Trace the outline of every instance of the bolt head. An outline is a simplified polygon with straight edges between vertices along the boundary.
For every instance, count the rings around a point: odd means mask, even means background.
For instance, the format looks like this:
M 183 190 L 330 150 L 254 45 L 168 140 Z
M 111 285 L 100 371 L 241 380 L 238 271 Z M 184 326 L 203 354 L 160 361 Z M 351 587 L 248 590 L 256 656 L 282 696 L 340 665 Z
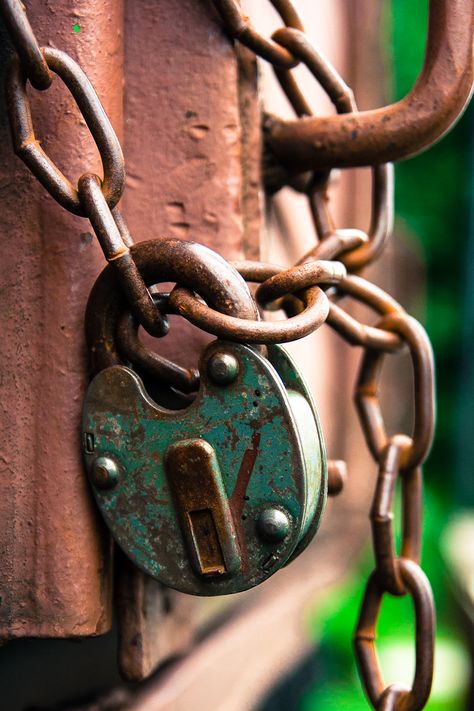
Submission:
M 239 364 L 237 359 L 231 354 L 223 352 L 216 352 L 209 360 L 207 366 L 209 378 L 217 385 L 229 385 L 236 379 L 239 371 Z
M 94 460 L 91 469 L 91 479 L 93 484 L 99 489 L 106 490 L 114 488 L 117 484 L 119 479 L 119 469 L 117 463 L 109 457 L 99 457 Z
M 287 514 L 280 509 L 274 508 L 270 508 L 263 511 L 260 515 L 257 521 L 257 530 L 262 539 L 271 543 L 277 543 L 283 541 L 288 535 L 290 528 L 290 520 Z

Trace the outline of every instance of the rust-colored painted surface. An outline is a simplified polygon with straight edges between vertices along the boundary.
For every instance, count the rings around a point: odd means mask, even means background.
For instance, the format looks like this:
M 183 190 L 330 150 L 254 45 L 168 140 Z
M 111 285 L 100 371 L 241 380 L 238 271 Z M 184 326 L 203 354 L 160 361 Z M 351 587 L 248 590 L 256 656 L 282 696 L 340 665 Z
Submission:
M 77 636 L 99 634 L 108 629 L 111 623 L 110 548 L 89 497 L 80 455 L 79 430 L 81 402 L 87 379 L 83 332 L 83 316 L 88 292 L 104 259 L 88 232 L 87 223 L 60 208 L 13 155 L 4 104 L 0 111 L 0 210 L 2 225 L 2 258 L 0 262 L 0 285 L 2 304 L 0 316 L 0 428 L 2 432 L 0 447 L 0 638 L 28 636 Z M 118 131 L 122 120 L 122 3 L 117 0 L 58 0 L 28 3 L 31 21 L 40 41 L 65 49 L 86 69 Z M 86 170 L 99 170 L 100 163 L 94 147 L 67 91 L 56 78 L 52 88 L 40 96 L 34 93 L 36 128 L 48 151 L 72 179 Z M 2 44 L 2 72 L 9 49 L 6 42 Z M 77 34 L 72 28 L 76 22 L 81 28 Z
M 0 268 L 3 308 L 0 317 L 2 374 L 0 423 L 3 434 L 0 455 L 2 469 L 0 513 L 1 572 L 0 637 L 100 635 L 111 623 L 111 545 L 91 503 L 81 460 L 78 425 L 87 372 L 82 322 L 88 291 L 104 262 L 86 221 L 72 216 L 58 206 L 13 155 L 5 114 L 3 110 L 0 138 L 2 188 L 1 199 L 4 256 Z M 245 242 L 256 254 L 260 215 L 258 195 L 258 111 L 255 99 L 255 69 L 248 57 L 239 63 L 210 6 L 190 0 L 178 5 L 170 0 L 119 2 L 57 1 L 29 3 L 29 17 L 40 41 L 61 48 L 76 58 L 88 74 L 125 145 L 128 174 L 125 209 L 135 239 L 157 238 L 165 234 L 202 241 L 229 257 L 243 257 Z M 177 648 L 172 617 L 152 582 L 127 571 L 120 582 L 121 597 L 130 599 L 124 621 L 120 656 L 125 673 L 136 678 L 147 674 L 160 658 Z M 36 131 L 52 157 L 72 180 L 87 171 L 101 172 L 97 152 L 68 92 L 57 78 L 49 91 L 33 97 Z M 162 343 L 168 354 L 195 361 L 204 339 L 198 331 L 189 328 L 190 338 L 182 337 L 183 324 L 174 325 L 173 334 Z M 158 626 L 168 617 L 168 642 L 154 643 Z M 141 638 L 139 657 L 131 658 L 125 640 L 135 640 Z M 127 124 L 122 132 L 124 105 Z M 171 607 L 182 609 L 178 599 Z M 126 50 L 126 74 L 122 66 Z
M 135 240 L 151 239 L 166 235 L 201 242 L 213 248 L 230 260 L 258 254 L 261 214 L 259 192 L 260 148 L 259 111 L 256 96 L 256 71 L 253 59 L 243 53 L 237 57 L 210 4 L 188 0 L 177 3 L 172 0 L 130 0 L 126 2 L 125 31 L 125 128 L 124 147 L 127 175 L 123 206 L 129 227 Z M 129 679 L 143 679 L 163 660 L 189 644 L 193 632 L 196 601 L 178 593 L 167 593 L 165 604 L 158 584 L 127 565 L 120 575 L 120 637 L 119 660 L 122 673 Z M 196 365 L 198 354 L 209 336 L 172 317 L 170 335 L 157 344 L 161 353 L 187 366 Z

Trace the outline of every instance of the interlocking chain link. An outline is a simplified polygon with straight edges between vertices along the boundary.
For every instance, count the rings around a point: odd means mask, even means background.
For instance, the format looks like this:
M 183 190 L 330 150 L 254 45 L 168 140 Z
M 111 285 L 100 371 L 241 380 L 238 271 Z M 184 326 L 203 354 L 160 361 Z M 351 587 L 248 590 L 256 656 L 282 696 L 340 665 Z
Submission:
M 105 257 L 115 269 L 130 307 L 117 326 L 117 340 L 123 353 L 145 370 L 187 394 L 198 388 L 199 373 L 181 368 L 147 350 L 137 338 L 139 322 L 153 335 L 162 336 L 168 331 L 167 313 L 178 313 L 202 329 L 224 338 L 258 344 L 285 342 L 306 336 L 326 322 L 349 343 L 364 350 L 355 396 L 363 431 L 378 469 L 371 514 L 375 569 L 367 583 L 355 636 L 355 648 L 360 675 L 370 702 L 377 710 L 416 711 L 424 707 L 430 692 L 433 669 L 434 631 L 434 606 L 429 584 L 419 565 L 421 549 L 422 465 L 430 449 L 434 425 L 434 378 L 431 346 L 423 328 L 390 296 L 360 275 L 360 270 L 380 255 L 393 228 L 393 171 L 391 165 L 372 165 L 372 211 L 369 231 L 336 228 L 330 214 L 327 190 L 331 171 L 319 170 L 308 180 L 292 175 L 270 175 L 267 184 L 273 192 L 286 182 L 296 185 L 307 194 L 314 224 L 315 246 L 290 269 L 258 262 L 239 262 L 235 266 L 246 281 L 258 284 L 255 296 L 261 309 L 281 307 L 289 318 L 274 322 L 228 316 L 208 307 L 200 294 L 176 285 L 171 294 L 151 294 L 133 256 L 132 239 L 117 206 L 124 188 L 125 172 L 121 145 L 89 80 L 77 63 L 62 51 L 38 45 L 20 0 L 0 0 L 0 9 L 17 53 L 11 60 L 7 81 L 7 99 L 14 149 L 56 201 L 66 209 L 90 220 Z M 212 0 L 228 34 L 272 65 L 281 86 L 298 117 L 312 116 L 312 111 L 291 70 L 302 62 L 328 95 L 338 113 L 358 112 L 352 92 L 329 62 L 309 41 L 298 13 L 290 0 L 269 0 L 285 24 L 268 38 L 258 33 L 235 0 Z M 35 137 L 26 86 L 28 81 L 35 89 L 46 91 L 57 74 L 70 90 L 98 147 L 103 167 L 103 179 L 85 170 L 76 188 L 43 151 Z M 384 594 L 411 596 L 415 609 L 416 670 L 411 690 L 396 684 L 385 685 L 375 651 L 375 628 Z M 414 375 L 414 425 L 412 435 L 387 433 L 379 402 L 379 381 L 384 357 L 405 350 L 410 352 Z M 375 326 L 359 322 L 340 304 L 341 299 L 348 297 L 369 307 L 380 317 Z M 393 499 L 398 478 L 402 489 L 402 541 L 399 555 L 396 549 L 393 528 Z M 336 494 L 342 487 L 344 467 L 342 462 L 332 462 L 330 488 Z
M 362 347 L 364 352 L 355 395 L 360 419 L 367 443 L 379 469 L 371 511 L 372 535 L 376 567 L 368 581 L 355 634 L 355 650 L 360 675 L 370 703 L 378 710 L 415 711 L 424 707 L 429 697 L 432 682 L 434 649 L 434 604 L 429 582 L 419 566 L 421 550 L 422 465 L 431 447 L 435 420 L 433 359 L 430 342 L 422 326 L 405 312 L 397 302 L 380 289 L 360 276 L 347 273 L 331 291 L 327 323 L 353 345 Z M 372 217 L 368 233 L 336 228 L 328 210 L 327 188 L 330 171 L 317 173 L 306 188 L 315 227 L 316 246 L 300 259 L 300 265 L 269 277 L 258 289 L 256 295 L 261 305 L 280 297 L 288 313 L 297 313 L 301 307 L 297 304 L 298 288 L 309 288 L 318 271 L 312 266 L 322 259 L 340 259 L 349 272 L 357 272 L 380 255 L 393 228 L 393 170 L 391 165 L 373 165 L 372 170 Z M 287 25 L 274 32 L 269 40 L 258 34 L 244 14 L 238 19 L 239 6 L 230 0 L 214 0 L 229 34 L 255 51 L 258 56 L 271 62 L 281 86 L 298 117 L 312 116 L 312 111 L 291 70 L 301 61 L 326 92 L 338 113 L 357 112 L 357 107 L 352 93 L 333 67 L 310 42 L 300 22 L 292 23 L 293 4 L 289 1 L 273 3 Z M 396 684 L 385 685 L 376 653 L 376 624 L 384 594 L 411 596 L 415 612 L 416 670 L 411 690 Z M 414 404 L 414 429 L 411 437 L 400 434 L 387 436 L 378 396 L 378 383 L 385 354 L 395 354 L 408 347 L 413 365 L 415 393 Z M 335 301 L 347 295 L 371 308 L 382 317 L 374 327 L 360 323 Z M 400 477 L 402 486 L 402 512 L 403 530 L 400 556 L 396 551 L 393 527 L 393 502 L 396 483 Z M 287 51 L 287 56 L 274 50 L 270 57 L 267 50 L 269 41 Z

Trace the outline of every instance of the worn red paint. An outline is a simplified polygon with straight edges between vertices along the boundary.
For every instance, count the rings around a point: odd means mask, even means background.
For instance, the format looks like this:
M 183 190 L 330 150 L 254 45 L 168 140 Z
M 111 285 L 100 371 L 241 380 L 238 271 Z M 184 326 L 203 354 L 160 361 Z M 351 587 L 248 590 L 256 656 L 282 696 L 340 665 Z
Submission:
M 245 501 L 245 496 L 255 463 L 257 457 L 259 453 L 259 447 L 261 436 L 261 432 L 255 431 L 252 435 L 251 446 L 245 451 L 239 471 L 234 489 L 230 501 L 231 508 L 235 516 L 240 515 L 243 509 Z

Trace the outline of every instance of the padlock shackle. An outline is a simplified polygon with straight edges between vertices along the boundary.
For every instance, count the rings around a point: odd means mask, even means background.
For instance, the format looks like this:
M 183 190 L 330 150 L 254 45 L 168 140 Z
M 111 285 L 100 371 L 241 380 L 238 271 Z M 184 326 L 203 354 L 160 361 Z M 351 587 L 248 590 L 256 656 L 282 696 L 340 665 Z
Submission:
M 137 243 L 131 247 L 131 254 L 147 286 L 164 282 L 175 282 L 199 294 L 208 305 L 227 315 L 248 319 L 259 319 L 258 308 L 245 281 L 233 266 L 218 254 L 204 245 L 173 238 L 164 238 Z M 117 329 L 122 315 L 129 307 L 113 269 L 109 265 L 101 273 L 95 283 L 89 298 L 86 311 L 86 339 L 91 359 L 91 372 L 96 373 L 105 368 L 122 363 L 116 344 Z

